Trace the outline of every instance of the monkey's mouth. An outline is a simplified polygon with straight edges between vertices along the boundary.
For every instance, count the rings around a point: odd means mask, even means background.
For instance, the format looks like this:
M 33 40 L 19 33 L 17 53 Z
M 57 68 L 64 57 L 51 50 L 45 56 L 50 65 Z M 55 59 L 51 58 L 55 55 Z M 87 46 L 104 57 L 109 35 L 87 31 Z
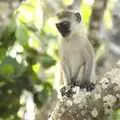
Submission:
M 70 26 L 69 22 L 67 22 L 63 21 L 65 22 L 56 23 L 56 26 L 58 30 L 61 34 L 64 38 L 65 37 L 69 35 L 70 31 Z

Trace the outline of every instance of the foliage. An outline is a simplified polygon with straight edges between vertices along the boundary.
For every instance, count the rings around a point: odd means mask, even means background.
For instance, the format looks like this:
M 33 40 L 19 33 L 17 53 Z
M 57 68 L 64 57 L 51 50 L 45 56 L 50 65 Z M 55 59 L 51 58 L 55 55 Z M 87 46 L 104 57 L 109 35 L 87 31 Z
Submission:
M 36 104 L 40 106 L 44 104 L 49 96 L 51 95 L 52 89 L 51 80 L 52 82 L 53 78 L 52 76 L 50 79 L 49 74 L 46 74 L 46 71 L 50 71 L 49 70 L 52 66 L 56 64 L 56 58 L 48 53 L 49 45 L 50 41 L 52 41 L 56 40 L 56 34 L 52 35 L 49 31 L 53 29 L 49 25 L 48 27 L 48 23 L 47 19 L 44 24 L 43 22 L 43 12 L 40 5 L 39 0 L 30 0 L 22 3 L 19 8 L 15 11 L 12 17 L 4 31 L 1 33 L 0 38 L 1 45 L 0 48 L 0 118 L 5 120 L 10 119 L 8 120 L 18 119 L 17 116 L 17 112 L 15 111 L 18 111 L 20 106 L 19 99 L 22 92 L 25 89 L 32 92 L 34 95 L 34 97 Z M 40 88 L 43 88 L 41 89 L 36 89 L 36 86 Z M 45 27 L 46 27 L 48 31 L 46 33 Z M 50 72 L 50 75 L 54 73 Z M 54 49 L 51 50 L 54 52 Z M 54 45 L 56 44 L 55 42 Z
M 40 106 L 44 105 L 51 94 L 53 89 L 54 79 L 54 75 L 56 71 L 55 66 L 57 61 L 59 61 L 58 49 L 59 43 L 57 40 L 59 39 L 57 31 L 56 31 L 53 18 L 48 18 L 49 11 L 44 12 L 44 8 L 42 8 L 42 4 L 41 1 L 43 0 L 27 0 L 23 2 L 22 2 L 20 6 L 14 11 L 13 15 L 8 23 L 8 24 L 0 34 L 0 120 L 15 120 L 19 119 L 17 115 L 17 111 L 18 111 L 21 105 L 20 98 L 23 91 L 26 90 L 30 91 L 34 96 L 34 100 L 37 106 L 42 107 Z M 89 4 L 85 2 L 83 2 L 81 8 L 83 19 L 85 24 L 88 26 L 90 14 L 91 14 L 91 5 L 93 4 Z M 70 4 L 68 3 L 72 0 L 66 0 L 62 2 L 65 4 Z

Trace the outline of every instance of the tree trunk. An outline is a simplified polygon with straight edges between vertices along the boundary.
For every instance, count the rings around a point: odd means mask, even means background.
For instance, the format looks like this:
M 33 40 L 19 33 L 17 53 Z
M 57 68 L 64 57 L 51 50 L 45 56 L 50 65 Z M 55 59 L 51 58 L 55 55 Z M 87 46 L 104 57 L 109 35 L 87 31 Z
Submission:
M 98 64 L 102 57 L 106 54 L 107 47 L 106 49 L 106 45 L 105 41 L 106 43 L 104 36 L 105 32 L 104 34 L 105 30 L 104 32 L 103 21 L 104 13 L 107 6 L 108 0 L 95 0 L 92 8 L 92 12 L 89 25 L 89 33 L 88 35 L 89 39 L 93 46 L 95 50 L 96 54 L 96 60 Z

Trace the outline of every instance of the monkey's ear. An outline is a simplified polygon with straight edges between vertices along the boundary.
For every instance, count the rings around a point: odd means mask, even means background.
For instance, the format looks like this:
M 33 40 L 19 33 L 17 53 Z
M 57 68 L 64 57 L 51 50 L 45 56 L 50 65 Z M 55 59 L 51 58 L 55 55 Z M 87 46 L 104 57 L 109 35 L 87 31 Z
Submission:
M 75 13 L 76 19 L 76 21 L 81 22 L 81 16 L 79 12 L 77 12 Z

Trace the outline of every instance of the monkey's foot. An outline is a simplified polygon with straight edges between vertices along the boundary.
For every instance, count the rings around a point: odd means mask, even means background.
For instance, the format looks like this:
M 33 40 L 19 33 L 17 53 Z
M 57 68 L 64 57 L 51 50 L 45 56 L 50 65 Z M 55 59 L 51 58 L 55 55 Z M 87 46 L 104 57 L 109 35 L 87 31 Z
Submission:
M 85 83 L 80 85 L 80 89 L 86 89 L 87 91 L 91 91 L 95 88 L 95 84 L 88 82 L 83 82 Z
M 64 86 L 64 87 L 60 89 L 61 95 L 63 96 L 72 97 L 75 92 L 73 90 L 73 86 Z

